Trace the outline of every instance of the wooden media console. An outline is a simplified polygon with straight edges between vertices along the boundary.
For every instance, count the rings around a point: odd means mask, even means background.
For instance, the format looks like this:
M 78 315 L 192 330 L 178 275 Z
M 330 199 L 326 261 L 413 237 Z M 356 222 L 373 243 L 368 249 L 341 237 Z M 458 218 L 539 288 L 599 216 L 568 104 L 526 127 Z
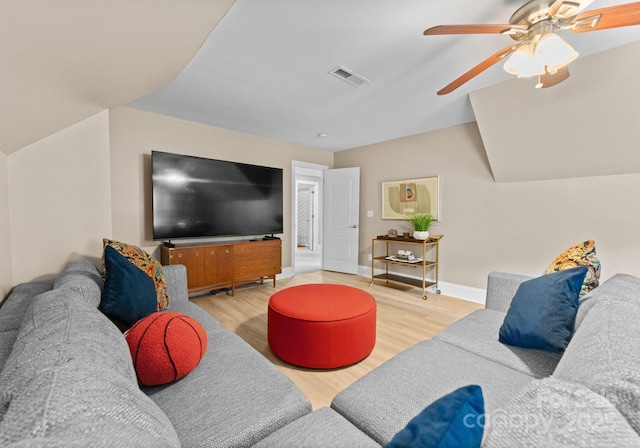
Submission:
M 281 250 L 282 242 L 278 239 L 268 239 L 255 241 L 226 241 L 218 243 L 176 245 L 175 247 L 161 246 L 161 261 L 163 265 L 183 264 L 187 267 L 188 294 L 230 288 L 233 297 L 236 286 L 271 279 L 275 288 L 277 274 L 281 273 Z

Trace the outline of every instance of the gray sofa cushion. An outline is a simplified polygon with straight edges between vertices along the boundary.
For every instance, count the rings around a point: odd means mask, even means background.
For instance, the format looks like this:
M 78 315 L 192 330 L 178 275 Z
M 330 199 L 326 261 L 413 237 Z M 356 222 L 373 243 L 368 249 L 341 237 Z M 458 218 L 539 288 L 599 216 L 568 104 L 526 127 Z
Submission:
M 604 297 L 615 298 L 625 298 L 633 303 L 638 303 L 640 299 L 633 299 L 640 295 L 640 278 L 626 274 L 616 274 L 598 287 L 582 297 L 580 301 L 575 324 L 576 329 L 579 328 L 582 322 L 591 309 L 598 304 L 600 299 Z
M 502 448 L 525 447 L 537 448 L 570 447 L 640 447 L 640 438 L 624 418 L 609 401 L 580 384 L 567 382 L 552 378 L 534 381 L 512 400 L 500 409 L 486 415 L 486 420 L 477 423 L 485 425 L 485 429 L 482 446 L 488 448 Z
M 224 329 L 221 323 L 194 304 L 172 302 L 172 311 L 180 311 L 198 320 L 208 333 L 208 350 L 197 367 L 188 376 L 168 386 L 142 388 L 152 398 L 171 420 L 184 447 L 202 446 L 205 440 L 208 447 L 227 446 L 251 446 L 273 432 L 311 411 L 310 403 L 290 379 L 281 373 L 275 366 L 238 336 Z
M 526 384 L 532 381 L 531 377 L 439 340 L 428 340 L 419 343 L 402 352 L 355 382 L 337 395 L 330 406 L 377 442 L 384 445 L 414 417 L 435 400 L 463 386 L 474 384 L 481 385 L 485 399 L 485 409 L 487 413 L 492 412 L 514 395 Z
M 517 274 L 502 272 L 492 272 L 488 275 L 487 286 L 486 304 L 485 308 L 504 312 L 506 313 L 517 290 L 522 282 L 532 279 L 533 277 Z
M 253 448 L 324 448 L 333 447 L 372 448 L 381 446 L 359 430 L 339 414 L 330 408 L 324 407 L 302 417 L 284 427 L 256 444 Z
M 585 308 L 581 314 L 580 324 L 556 369 L 553 376 L 563 380 L 581 383 L 608 399 L 617 407 L 636 431 L 640 433 L 640 333 L 637 326 L 640 321 L 640 279 L 626 275 L 616 275 L 608 280 L 600 287 L 588 294 L 588 300 L 582 304 Z
M 49 281 L 35 282 L 21 284 L 15 287 L 0 309 L 0 372 L 12 350 L 25 314 L 27 310 L 36 296 L 46 291 L 51 290 L 53 282 Z
M 87 446 L 112 446 L 117 439 L 130 446 L 179 446 L 179 441 L 167 417 L 138 388 L 128 348 L 122 335 L 112 323 L 95 308 L 95 301 L 86 298 L 87 286 L 80 286 L 84 291 L 64 287 L 44 293 L 35 298 L 26 313 L 12 352 L 0 374 L 0 447 L 11 443 L 64 446 L 78 440 L 87 442 Z
M 213 317 L 201 308 L 198 306 L 190 302 L 172 302 L 171 307 L 171 311 L 184 313 L 197 320 L 202 324 L 203 321 L 207 324 L 205 328 L 209 336 L 221 332 L 228 332 L 225 326 L 218 320 Z
M 75 288 L 81 285 L 86 287 L 90 292 L 91 296 L 86 298 L 95 300 L 97 296 L 98 302 L 94 304 L 97 308 L 103 289 L 103 282 L 97 267 L 87 260 L 76 260 L 68 263 L 64 268 L 60 274 L 55 280 L 53 284 L 54 289 L 65 287 L 71 288 Z
M 538 378 L 546 377 L 552 374 L 560 358 L 560 355 L 542 351 L 522 349 L 506 345 L 499 342 L 498 337 L 499 330 L 505 316 L 504 312 L 486 309 L 476 311 L 451 325 L 438 335 L 436 339 L 446 342 L 523 373 Z
M 174 305 L 180 303 L 186 303 L 189 301 L 188 294 L 188 289 L 186 267 L 183 265 L 169 265 L 163 266 L 163 270 L 167 288 L 167 293 L 171 302 L 169 302 L 170 309 L 174 310 Z

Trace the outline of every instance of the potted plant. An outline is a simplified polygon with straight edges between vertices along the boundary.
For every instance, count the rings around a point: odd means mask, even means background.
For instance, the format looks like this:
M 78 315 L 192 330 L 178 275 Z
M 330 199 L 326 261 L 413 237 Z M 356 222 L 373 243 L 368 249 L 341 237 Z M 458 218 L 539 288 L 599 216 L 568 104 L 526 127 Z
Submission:
M 428 238 L 429 234 L 428 230 L 431 224 L 435 219 L 433 215 L 426 213 L 418 213 L 409 217 L 409 220 L 414 230 L 413 236 L 415 239 L 424 240 Z

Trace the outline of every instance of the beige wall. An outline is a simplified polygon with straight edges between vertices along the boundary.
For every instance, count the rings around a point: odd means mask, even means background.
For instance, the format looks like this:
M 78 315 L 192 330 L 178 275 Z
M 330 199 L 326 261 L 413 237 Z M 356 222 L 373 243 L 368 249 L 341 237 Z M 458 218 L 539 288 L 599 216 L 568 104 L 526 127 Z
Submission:
M 3 259 L 0 263 L 0 299 L 15 285 L 22 282 L 53 277 L 72 259 L 88 258 L 99 266 L 102 250 L 102 238 L 107 237 L 139 245 L 159 257 L 159 244 L 151 239 L 151 217 L 150 152 L 154 149 L 284 168 L 284 210 L 283 267 L 291 265 L 290 211 L 291 161 L 295 160 L 333 166 L 333 154 L 221 129 L 123 108 L 111 111 L 105 111 L 26 147 L 8 156 L 0 153 L 0 242 L 4 242 Z
M 13 284 L 12 279 L 12 266 L 11 262 L 12 258 L 9 211 L 8 174 L 7 162 L 8 157 L 4 153 L 0 152 L 0 244 L 3 249 L 0 259 L 0 303 L 10 290 Z
M 153 241 L 152 235 L 150 158 L 152 150 L 156 150 L 282 168 L 284 172 L 284 214 L 283 267 L 291 266 L 291 160 L 333 166 L 333 153 L 321 151 L 268 139 L 140 111 L 128 108 L 120 108 L 110 112 L 111 158 L 111 194 L 113 201 L 112 215 L 114 239 L 136 244 L 158 257 L 160 241 Z
M 102 252 L 101 238 L 109 237 L 140 245 L 157 256 L 159 243 L 151 240 L 150 151 L 154 149 L 284 168 L 285 176 L 283 266 L 291 266 L 290 210 L 291 160 L 338 167 L 361 166 L 361 232 L 360 265 L 367 267 L 372 237 L 393 228 L 409 230 L 405 221 L 381 221 L 381 181 L 441 175 L 441 222 L 435 224 L 431 231 L 443 234 L 441 258 L 441 281 L 484 289 L 487 273 L 494 269 L 537 275 L 563 249 L 584 239 L 595 238 L 605 279 L 619 271 L 640 276 L 640 264 L 635 260 L 640 248 L 636 235 L 640 224 L 640 207 L 634 193 L 640 189 L 640 174 L 510 183 L 494 183 L 476 124 L 469 124 L 337 153 L 325 152 L 125 108 L 99 114 L 7 156 L 0 154 L 0 240 L 7 246 L 0 267 L 0 287 L 5 292 L 15 284 L 56 274 L 70 260 L 87 256 L 98 264 Z M 374 218 L 366 218 L 366 210 L 374 210 Z
M 56 275 L 70 260 L 89 257 L 96 263 L 102 254 L 101 238 L 111 234 L 111 204 L 109 186 L 109 112 L 105 111 L 28 146 L 8 156 L 8 185 L 13 284 Z
M 431 232 L 445 234 L 441 244 L 440 281 L 477 288 L 485 288 L 487 274 L 494 269 L 533 275 L 539 275 L 559 252 L 585 239 L 594 238 L 602 267 L 603 279 L 621 271 L 640 276 L 640 265 L 637 261 L 640 245 L 637 235 L 640 227 L 640 201 L 636 198 L 640 187 L 640 174 L 511 183 L 494 183 L 477 126 L 472 123 L 374 145 L 335 153 L 335 167 L 361 166 L 360 265 L 370 266 L 367 257 L 371 250 L 371 238 L 392 228 L 408 231 L 410 226 L 404 221 L 385 221 L 380 218 L 381 202 L 381 182 L 437 175 L 441 177 L 440 205 L 441 221 L 433 225 Z M 374 218 L 366 218 L 366 210 L 374 210 Z

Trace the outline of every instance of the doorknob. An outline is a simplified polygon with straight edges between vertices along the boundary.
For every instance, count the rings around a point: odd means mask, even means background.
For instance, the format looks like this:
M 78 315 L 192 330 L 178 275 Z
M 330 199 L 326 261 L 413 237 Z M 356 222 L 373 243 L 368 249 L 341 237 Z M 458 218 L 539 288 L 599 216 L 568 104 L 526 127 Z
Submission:
M 349 228 L 354 228 L 354 229 L 359 227 L 357 226 L 359 225 L 351 225 L 353 226 L 349 226 Z

